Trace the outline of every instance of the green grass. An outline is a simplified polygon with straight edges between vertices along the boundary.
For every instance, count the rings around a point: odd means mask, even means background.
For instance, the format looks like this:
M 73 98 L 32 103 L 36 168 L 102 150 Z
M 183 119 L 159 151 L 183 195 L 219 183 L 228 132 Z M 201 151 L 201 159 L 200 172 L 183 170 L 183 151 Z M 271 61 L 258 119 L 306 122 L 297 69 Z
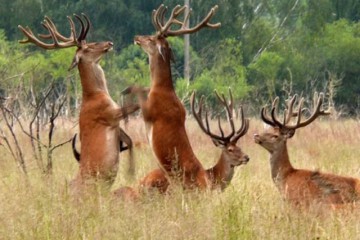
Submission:
M 0 146 L 0 239 L 220 239 L 360 239 L 360 208 L 333 211 L 315 206 L 307 210 L 296 209 L 282 200 L 271 179 L 267 152 L 253 142 L 252 135 L 262 131 L 262 122 L 252 119 L 248 134 L 240 142 L 241 147 L 250 157 L 250 162 L 245 166 L 238 168 L 229 188 L 224 192 L 196 193 L 185 193 L 179 189 L 168 196 L 155 196 L 136 203 L 115 201 L 109 197 L 104 196 L 95 201 L 72 201 L 67 193 L 67 183 L 76 175 L 78 166 L 72 156 L 70 144 L 54 152 L 54 172 L 52 176 L 44 177 L 28 155 L 27 163 L 29 170 L 29 179 L 24 178 L 11 158 L 4 149 Z M 360 177 L 360 123 L 353 120 L 335 122 L 316 122 L 306 128 L 298 130 L 293 138 L 288 141 L 291 161 L 295 167 L 320 170 L 349 176 Z M 127 162 L 127 155 L 122 153 L 119 173 L 113 189 L 123 186 L 136 186 L 137 181 L 157 165 L 151 151 L 145 143 L 136 150 L 136 176 L 132 178 L 126 176 Z M 195 122 L 189 120 L 187 124 L 188 132 L 195 152 L 206 168 L 215 163 L 220 153 L 219 149 L 215 148 L 208 137 L 202 134 Z M 130 122 L 128 130 L 134 141 L 146 142 L 142 124 L 139 120 Z M 69 129 L 69 137 L 73 133 L 74 129 Z

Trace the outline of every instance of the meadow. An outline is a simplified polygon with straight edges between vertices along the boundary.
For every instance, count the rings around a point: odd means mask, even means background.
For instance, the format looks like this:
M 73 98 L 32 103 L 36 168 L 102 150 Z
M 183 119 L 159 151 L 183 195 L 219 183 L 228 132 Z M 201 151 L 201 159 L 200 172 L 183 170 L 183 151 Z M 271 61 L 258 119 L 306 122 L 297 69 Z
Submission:
M 27 158 L 29 177 L 23 177 L 16 164 L 4 147 L 0 145 L 0 239 L 151 239 L 338 239 L 360 239 L 360 207 L 350 206 L 340 210 L 333 210 L 327 206 L 313 206 L 308 209 L 298 209 L 283 201 L 270 177 L 269 155 L 263 148 L 253 142 L 253 134 L 264 131 L 262 123 L 259 119 L 251 119 L 248 133 L 238 143 L 250 158 L 249 164 L 238 167 L 230 186 L 223 192 L 214 191 L 205 193 L 187 192 L 179 189 L 166 196 L 154 196 L 145 198 L 138 202 L 132 202 L 115 200 L 110 196 L 102 196 L 96 201 L 72 201 L 67 192 L 67 184 L 77 173 L 78 165 L 72 155 L 70 143 L 54 151 L 54 170 L 51 176 L 43 176 L 29 155 Z M 319 119 L 305 128 L 297 130 L 295 136 L 287 142 L 291 161 L 294 167 L 323 171 L 360 178 L 360 122 L 356 120 L 325 120 Z M 141 119 L 132 119 L 125 129 L 137 144 L 135 150 L 136 172 L 134 177 L 127 175 L 127 153 L 121 153 L 120 167 L 117 179 L 112 189 L 122 186 L 136 187 L 137 181 L 158 166 L 145 139 L 143 123 Z M 212 166 L 217 160 L 221 150 L 215 147 L 211 141 L 200 129 L 194 120 L 188 119 L 186 124 L 189 137 L 196 154 L 206 168 Z M 62 126 L 57 134 L 64 139 L 73 135 L 77 128 Z

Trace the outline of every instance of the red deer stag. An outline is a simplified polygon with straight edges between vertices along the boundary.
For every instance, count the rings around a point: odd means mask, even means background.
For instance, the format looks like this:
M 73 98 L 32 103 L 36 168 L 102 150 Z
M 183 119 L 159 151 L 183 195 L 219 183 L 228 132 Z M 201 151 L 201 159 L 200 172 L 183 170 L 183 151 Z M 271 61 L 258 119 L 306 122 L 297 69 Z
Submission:
M 328 111 L 322 110 L 323 94 L 318 95 L 317 92 L 314 97 L 314 109 L 310 116 L 304 120 L 301 119 L 303 112 L 303 97 L 299 103 L 298 108 L 295 113 L 293 107 L 297 97 L 296 94 L 290 101 L 287 108 L 284 112 L 284 117 L 282 122 L 277 118 L 278 98 L 275 99 L 271 110 L 271 116 L 268 116 L 265 106 L 261 111 L 261 117 L 264 122 L 272 127 L 260 135 L 254 134 L 254 141 L 265 148 L 270 154 L 271 176 L 277 188 L 284 198 L 297 205 L 302 205 L 307 206 L 313 202 L 324 203 L 335 205 L 352 202 L 360 199 L 360 180 L 358 179 L 313 171 L 301 169 L 295 169 L 290 162 L 287 147 L 287 140 L 293 136 L 296 129 L 306 126 L 312 122 L 319 116 L 329 114 Z M 296 122 L 291 125 L 291 118 L 296 116 Z
M 230 102 L 228 104 L 223 94 L 221 96 L 216 92 L 215 92 L 218 99 L 224 106 L 230 126 L 231 131 L 226 137 L 220 122 L 220 116 L 218 119 L 218 126 L 221 135 L 217 135 L 211 132 L 208 117 L 208 112 L 205 110 L 205 124 L 203 120 L 203 96 L 200 100 L 198 110 L 195 109 L 195 91 L 191 96 L 190 100 L 192 113 L 203 132 L 211 138 L 216 147 L 222 148 L 222 152 L 216 164 L 211 168 L 206 170 L 206 173 L 212 184 L 212 189 L 219 189 L 224 190 L 230 183 L 234 174 L 234 168 L 243 164 L 245 164 L 249 161 L 249 157 L 241 149 L 237 144 L 238 140 L 245 135 L 249 127 L 249 120 L 244 118 L 242 107 L 240 107 L 241 117 L 241 124 L 238 130 L 235 131 L 235 127 L 233 114 L 234 106 L 231 91 L 229 91 L 230 95 Z M 161 169 L 155 169 L 140 181 L 141 189 L 147 191 L 152 189 L 156 189 L 161 193 L 165 193 L 169 185 L 169 182 L 164 173 Z
M 81 33 L 77 36 L 74 22 L 71 17 L 67 17 L 70 24 L 71 32 L 70 37 L 66 37 L 59 33 L 54 23 L 47 16 L 42 24 L 50 33 L 46 35 L 39 34 L 39 38 L 46 39 L 52 39 L 53 43 L 43 42 L 36 37 L 29 28 L 18 27 L 28 39 L 20 41 L 20 43 L 33 43 L 39 47 L 47 50 L 73 47 L 77 47 L 76 53 L 70 68 L 71 69 L 77 66 L 80 74 L 82 89 L 82 100 L 79 123 L 81 144 L 81 157 L 79 173 L 75 179 L 71 182 L 71 188 L 76 191 L 81 189 L 81 186 L 90 185 L 87 183 L 94 183 L 94 179 L 108 190 L 117 175 L 119 159 L 119 133 L 120 135 L 119 121 L 124 118 L 128 114 L 137 110 L 140 106 L 134 105 L 122 108 L 113 101 L 108 92 L 107 85 L 104 73 L 99 63 L 102 56 L 113 48 L 113 42 L 99 42 L 87 43 L 85 39 L 90 27 L 90 22 L 87 15 L 82 15 L 86 22 L 86 27 L 82 18 L 76 15 L 75 16 L 81 25 Z
M 170 62 L 172 58 L 172 52 L 166 38 L 172 36 L 177 36 L 196 32 L 205 27 L 216 28 L 220 26 L 220 23 L 214 24 L 208 23 L 218 7 L 216 5 L 201 22 L 192 28 L 185 27 L 190 15 L 185 16 L 183 21 L 178 20 L 177 17 L 184 12 L 187 6 L 176 6 L 172 11 L 169 19 L 165 24 L 164 19 L 167 8 L 162 5 L 157 9 L 153 11 L 152 18 L 153 24 L 156 30 L 156 34 L 151 36 L 136 36 L 134 42 L 139 45 L 148 54 L 151 76 L 151 87 L 147 99 L 139 99 L 145 123 L 148 140 L 159 163 L 162 170 L 166 172 L 171 178 L 177 175 L 181 178 L 184 186 L 188 188 L 192 188 L 197 187 L 201 189 L 206 189 L 211 185 L 204 169 L 200 162 L 196 157 L 190 145 L 188 137 L 185 128 L 185 110 L 182 104 L 176 95 L 173 85 L 172 79 Z M 177 25 L 181 27 L 176 30 L 170 29 L 173 25 Z

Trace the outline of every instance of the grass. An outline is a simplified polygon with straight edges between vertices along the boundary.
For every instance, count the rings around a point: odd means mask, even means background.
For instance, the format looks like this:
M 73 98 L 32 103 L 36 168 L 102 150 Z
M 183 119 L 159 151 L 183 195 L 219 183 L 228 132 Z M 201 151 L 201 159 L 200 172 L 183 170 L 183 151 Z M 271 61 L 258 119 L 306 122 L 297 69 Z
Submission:
M 105 196 L 95 201 L 71 201 L 67 193 L 67 183 L 76 175 L 78 166 L 72 156 L 70 144 L 54 152 L 54 175 L 46 177 L 40 174 L 35 164 L 28 157 L 29 177 L 24 178 L 11 158 L 2 146 L 0 149 L 0 239 L 220 239 L 358 239 L 360 235 L 360 208 L 333 211 L 315 206 L 308 210 L 295 209 L 281 199 L 271 179 L 267 152 L 253 142 L 252 135 L 262 131 L 262 122 L 252 118 L 248 134 L 240 142 L 240 146 L 251 157 L 248 164 L 237 169 L 231 185 L 225 192 L 185 193 L 181 189 L 168 196 L 155 196 L 136 203 L 117 201 Z M 348 176 L 360 177 L 360 123 L 354 120 L 344 120 L 335 122 L 318 121 L 303 129 L 298 130 L 293 138 L 288 141 L 291 161 L 295 167 L 320 170 Z M 122 186 L 136 186 L 137 180 L 157 166 L 151 151 L 146 143 L 141 120 L 134 120 L 129 123 L 128 131 L 135 141 L 143 143 L 136 150 L 137 167 L 135 178 L 126 177 L 127 155 L 122 153 L 119 173 L 113 189 Z M 188 120 L 187 129 L 195 152 L 205 167 L 211 167 L 216 161 L 221 151 L 214 147 L 209 138 L 202 133 L 194 121 Z

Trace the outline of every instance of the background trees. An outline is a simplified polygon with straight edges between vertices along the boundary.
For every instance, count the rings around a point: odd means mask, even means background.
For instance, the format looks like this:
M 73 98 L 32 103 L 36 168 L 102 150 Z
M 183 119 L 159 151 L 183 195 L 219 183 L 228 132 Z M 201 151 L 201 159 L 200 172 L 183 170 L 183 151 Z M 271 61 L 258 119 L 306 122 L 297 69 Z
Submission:
M 360 25 L 358 21 L 360 17 L 360 5 L 359 1 L 321 0 L 317 1 L 305 0 L 220 0 L 198 0 L 189 2 L 194 10 L 191 19 L 193 23 L 206 14 L 213 5 L 218 4 L 219 8 L 213 20 L 222 22 L 222 28 L 215 30 L 204 30 L 191 36 L 191 77 L 189 82 L 183 77 L 183 38 L 171 38 L 176 61 L 173 65 L 174 81 L 178 92 L 184 100 L 190 91 L 194 89 L 210 98 L 211 104 L 214 89 L 224 92 L 230 87 L 239 101 L 250 99 L 253 109 L 257 109 L 276 95 L 284 97 L 296 92 L 311 96 L 314 90 L 327 90 L 330 81 L 336 93 L 332 95 L 337 106 L 344 108 L 348 114 L 356 114 L 360 103 L 359 95 L 360 91 Z M 119 99 L 121 90 L 130 84 L 149 85 L 147 58 L 140 49 L 132 44 L 135 34 L 150 34 L 154 31 L 150 18 L 152 9 L 156 8 L 162 1 L 154 0 L 112 0 L 105 3 L 97 0 L 80 0 L 71 2 L 62 0 L 16 0 L 12 1 L 0 0 L 0 58 L 0 94 L 6 96 L 8 91 L 21 83 L 31 85 L 38 91 L 42 91 L 49 82 L 54 81 L 59 90 L 69 92 L 69 108 L 77 107 L 79 80 L 76 72 L 68 72 L 67 68 L 71 61 L 74 49 L 50 52 L 40 51 L 29 46 L 24 46 L 17 43 L 22 37 L 17 28 L 18 24 L 29 25 L 36 32 L 43 31 L 40 22 L 44 15 L 51 16 L 62 32 L 69 32 L 66 16 L 71 14 L 84 12 L 90 16 L 93 26 L 89 40 L 112 40 L 115 45 L 115 52 L 107 55 L 102 63 L 106 72 L 111 92 L 115 99 Z M 167 0 L 163 2 L 171 8 L 176 4 Z

